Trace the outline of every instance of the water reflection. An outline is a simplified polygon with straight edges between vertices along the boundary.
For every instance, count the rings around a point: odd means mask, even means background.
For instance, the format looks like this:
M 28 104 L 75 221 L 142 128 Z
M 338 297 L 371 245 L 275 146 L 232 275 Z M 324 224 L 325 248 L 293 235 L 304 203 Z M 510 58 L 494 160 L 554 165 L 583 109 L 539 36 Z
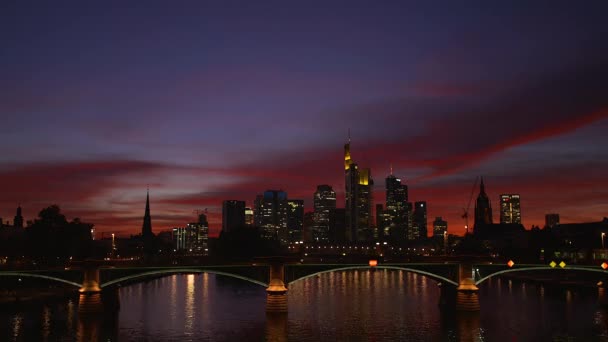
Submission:
M 603 292 L 598 289 L 567 289 L 517 281 L 509 282 L 498 279 L 481 287 L 480 295 L 481 313 L 464 313 L 438 307 L 440 290 L 435 281 L 403 271 L 376 270 L 370 271 L 341 271 L 322 275 L 289 285 L 289 314 L 269 315 L 265 313 L 266 292 L 263 287 L 230 278 L 212 275 L 175 275 L 121 288 L 116 294 L 120 296 L 120 311 L 91 311 L 99 297 L 80 297 L 35 305 L 10 307 L 0 311 L 0 341 L 42 341 L 46 340 L 93 341 L 153 340 L 276 341 L 395 340 L 428 341 L 576 340 L 589 341 L 606 339 L 608 335 L 608 312 L 598 302 Z
M 13 327 L 13 334 L 12 336 L 15 341 L 21 334 L 21 332 L 23 321 L 23 316 L 20 314 L 16 314 L 13 318 L 13 323 L 12 321 Z
M 50 310 L 48 306 L 44 306 L 42 316 L 42 337 L 43 341 L 47 341 L 50 333 L 51 325 L 50 327 L 51 319 L 51 315 Z
M 114 313 L 97 313 L 95 314 L 81 314 L 78 320 L 77 341 L 81 342 L 98 341 L 119 341 L 118 326 L 118 315 Z
M 185 310 L 186 310 L 184 323 L 185 325 L 184 329 L 187 336 L 191 336 L 192 334 L 193 323 L 195 319 L 195 308 L 194 304 L 195 300 L 195 275 L 190 273 L 187 277 L 187 286 L 185 296 L 186 296 L 185 301 L 186 302 L 185 306 Z
M 288 315 L 285 313 L 268 313 L 266 316 L 266 341 L 271 342 L 283 342 L 288 341 Z
M 458 335 L 459 341 L 474 341 L 476 342 L 485 340 L 482 336 L 480 325 L 480 313 L 476 312 L 461 312 L 456 316 Z

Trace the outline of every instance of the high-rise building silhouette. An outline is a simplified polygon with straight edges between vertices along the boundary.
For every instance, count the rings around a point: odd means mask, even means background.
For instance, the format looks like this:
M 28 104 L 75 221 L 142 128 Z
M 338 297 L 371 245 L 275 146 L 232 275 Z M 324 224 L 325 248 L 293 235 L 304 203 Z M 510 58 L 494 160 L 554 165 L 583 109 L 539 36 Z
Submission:
M 418 201 L 414 203 L 413 223 L 416 228 L 417 234 L 416 238 L 427 238 L 427 231 L 428 233 L 427 226 L 427 205 L 425 201 Z
M 23 222 L 22 209 L 20 205 L 17 208 L 15 218 L 14 216 L 13 226 L 17 228 L 22 228 L 23 226 Z
M 401 183 L 401 180 L 393 175 L 391 169 L 391 174 L 385 179 L 386 191 L 386 208 L 384 211 L 384 226 L 382 230 L 386 231 L 387 229 L 392 240 L 401 241 L 407 239 L 408 221 L 407 205 L 408 197 L 408 189 L 406 185 Z
M 375 221 L 376 227 L 378 234 L 377 238 L 381 238 L 385 237 L 389 235 L 389 228 L 390 226 L 388 222 L 387 215 L 383 206 L 384 205 L 380 203 L 376 203 L 375 208 Z
M 476 226 L 492 224 L 493 223 L 492 216 L 492 212 L 491 203 L 489 198 L 485 191 L 485 187 L 483 177 L 481 177 L 480 187 L 480 191 L 476 201 L 475 210 L 475 217 L 474 224 L 476 228 Z
M 414 214 L 413 216 L 414 208 L 414 204 L 411 202 L 407 202 L 406 204 L 407 220 L 407 239 L 410 240 L 414 240 L 418 239 L 419 235 L 418 227 L 414 224 Z
M 245 210 L 245 225 L 248 227 L 252 227 L 255 225 L 254 218 L 254 211 L 252 208 L 248 207 L 246 207 Z
M 224 200 L 222 204 L 222 231 L 228 233 L 235 230 L 237 228 L 241 228 L 245 226 L 245 202 L 237 200 Z
M 287 193 L 279 190 L 266 190 L 263 194 L 256 197 L 254 215 L 256 226 L 262 230 L 262 237 L 266 239 L 275 239 L 279 240 L 281 244 L 288 244 L 287 214 L 288 210 Z
M 173 247 L 176 252 L 178 251 L 186 254 L 195 255 L 200 255 L 205 256 L 209 254 L 208 241 L 208 222 L 205 214 L 200 214 L 198 217 L 198 222 L 189 223 L 184 227 L 176 227 L 172 229 L 172 235 Z
M 560 224 L 560 218 L 559 214 L 555 213 L 550 213 L 552 214 L 546 214 L 545 217 L 545 228 L 551 228 L 555 226 Z
M 147 190 L 145 213 L 143 219 L 142 232 L 142 236 L 145 237 L 149 237 L 153 236 L 150 212 L 149 195 L 149 190 Z
M 312 230 L 312 239 L 316 242 L 327 242 L 331 239 L 329 235 L 331 220 L 331 216 L 336 208 L 336 194 L 332 187 L 328 185 L 318 185 L 313 200 L 313 206 L 314 212 L 313 216 L 314 222 Z
M 346 240 L 346 212 L 345 208 L 335 208 L 330 214 L 329 234 L 329 238 L 330 242 L 335 243 L 344 243 Z
M 500 224 L 509 224 L 513 223 L 516 224 L 521 224 L 521 217 L 520 194 L 501 194 L 499 198 L 500 202 Z
M 357 164 L 353 162 L 350 153 L 350 136 L 348 142 L 344 147 L 345 185 L 346 234 L 347 240 L 352 242 L 370 240 L 373 236 L 371 229 L 373 201 L 373 180 L 371 176 L 371 170 L 367 168 L 363 169 L 359 169 Z
M 447 221 L 443 220 L 442 217 L 436 217 L 436 218 L 433 223 L 433 237 L 439 237 L 443 238 L 444 237 L 444 233 L 446 233 L 448 228 L 448 224 Z
M 289 242 L 294 242 L 302 240 L 303 229 L 304 213 L 304 200 L 296 200 L 288 199 L 287 202 L 287 222 L 288 236 Z
M 312 234 L 314 223 L 314 212 L 310 211 L 309 212 L 305 212 L 304 216 L 303 227 L 302 241 L 306 242 L 308 243 L 313 242 L 313 232 Z

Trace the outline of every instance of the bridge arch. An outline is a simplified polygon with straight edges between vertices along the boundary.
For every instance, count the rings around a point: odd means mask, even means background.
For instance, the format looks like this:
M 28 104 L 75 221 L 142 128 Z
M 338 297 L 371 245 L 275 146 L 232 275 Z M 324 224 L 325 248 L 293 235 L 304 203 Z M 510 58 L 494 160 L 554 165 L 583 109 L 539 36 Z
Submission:
M 418 274 L 426 276 L 434 280 L 458 286 L 459 284 L 452 280 L 436 274 L 422 270 L 405 267 L 395 266 L 391 266 L 379 265 L 374 267 L 374 269 L 380 269 L 399 270 Z M 290 281 L 288 285 L 319 275 L 339 271 L 349 270 L 372 269 L 367 265 L 361 265 L 359 266 L 353 266 L 343 267 L 321 271 Z
M 176 274 L 198 274 L 203 273 L 221 275 L 243 280 L 265 287 L 268 287 L 268 284 L 260 281 L 239 275 L 216 270 L 200 269 L 191 269 L 185 268 L 183 269 L 175 269 L 157 270 L 139 273 L 134 274 L 115 279 L 104 283 L 99 286 L 103 289 L 115 285 L 125 281 L 133 280 L 141 278 L 145 278 L 151 276 L 166 276 Z
M 495 276 L 503 274 L 515 272 L 530 271 L 537 271 L 541 270 L 546 271 L 564 271 L 571 270 L 591 272 L 600 273 L 608 276 L 608 271 L 602 270 L 596 268 L 576 266 L 568 266 L 564 268 L 553 268 L 549 266 L 533 266 L 529 267 L 524 267 L 511 269 L 507 269 L 495 272 L 486 276 L 481 278 L 475 282 L 475 285 L 478 285 Z
M 11 276 L 27 278 L 27 277 L 32 278 L 36 278 L 49 280 L 62 283 L 68 284 L 76 287 L 81 288 L 82 284 L 59 278 L 44 275 L 32 273 L 10 272 L 0 272 L 0 277 L 3 276 Z

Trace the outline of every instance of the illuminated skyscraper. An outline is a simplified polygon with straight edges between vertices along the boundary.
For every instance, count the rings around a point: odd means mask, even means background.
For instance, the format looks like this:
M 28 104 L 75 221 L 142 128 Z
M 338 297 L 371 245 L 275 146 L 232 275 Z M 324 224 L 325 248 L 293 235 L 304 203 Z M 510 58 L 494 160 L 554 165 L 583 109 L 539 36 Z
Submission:
M 414 225 L 413 214 L 414 210 L 414 206 L 412 202 L 407 202 L 406 204 L 407 220 L 407 239 L 410 240 L 414 240 L 418 239 L 419 235 L 418 226 Z
M 384 230 L 388 229 L 389 234 L 393 240 L 402 241 L 407 238 L 408 222 L 407 204 L 408 198 L 408 189 L 406 185 L 401 183 L 401 180 L 393 175 L 391 170 L 391 174 L 385 179 L 386 191 L 386 208 L 384 212 Z
M 347 240 L 352 242 L 363 241 L 373 238 L 373 234 L 371 230 L 373 201 L 373 182 L 370 169 L 359 169 L 357 164 L 352 161 L 350 154 L 350 137 L 348 142 L 344 147 L 345 183 L 345 199 L 346 221 L 346 236 Z
M 480 186 L 480 192 L 477 198 L 475 208 L 475 220 L 474 222 L 475 226 L 485 225 L 493 223 L 492 216 L 492 211 L 491 204 L 490 200 L 485 191 L 485 187 L 484 182 L 482 176 Z
M 199 222 L 187 224 L 185 227 L 176 227 L 172 229 L 173 250 L 182 252 L 186 254 L 195 255 L 201 255 L 205 256 L 208 255 L 208 223 L 205 215 L 201 214 L 199 217 Z
M 314 222 L 312 232 L 312 239 L 316 242 L 328 242 L 330 238 L 329 234 L 331 221 L 331 216 L 336 207 L 336 194 L 332 187 L 328 185 L 318 185 L 315 193 L 314 194 L 313 204 L 314 210 L 313 218 Z
M 153 236 L 152 229 L 150 212 L 149 195 L 149 189 L 147 192 L 146 201 L 145 212 L 143 220 L 142 231 L 142 237 L 147 238 Z
M 289 242 L 293 242 L 302 240 L 303 229 L 304 213 L 304 200 L 287 200 L 287 226 L 289 238 Z
M 417 231 L 417 238 L 427 238 L 427 205 L 425 201 L 419 201 L 414 203 L 414 207 L 413 220 L 413 224 L 416 228 L 415 231 Z
M 287 244 L 288 240 L 287 215 L 288 211 L 287 194 L 286 192 L 275 190 L 266 190 L 263 194 L 256 197 L 255 204 L 254 217 L 256 226 L 262 230 L 262 237 L 266 239 L 275 239 L 279 240 L 281 244 Z
M 517 224 L 521 224 L 521 218 L 520 195 L 518 194 L 500 194 L 500 224 L 509 224 L 513 223 Z
M 254 220 L 254 211 L 252 208 L 248 207 L 246 207 L 245 210 L 245 225 L 249 227 L 253 227 L 255 225 Z
M 388 236 L 390 232 L 389 227 L 390 229 L 390 223 L 388 219 L 388 215 L 386 211 L 381 203 L 376 203 L 376 209 L 375 213 L 376 219 L 375 223 L 378 231 L 378 235 L 377 238 L 380 238 Z
M 447 232 L 448 225 L 447 221 L 445 221 L 440 217 L 436 217 L 435 221 L 433 223 L 433 237 L 439 237 L 443 238 L 445 233 Z
M 222 231 L 229 233 L 230 232 L 237 228 L 241 228 L 245 226 L 245 202 L 237 200 L 224 200 L 222 207 Z

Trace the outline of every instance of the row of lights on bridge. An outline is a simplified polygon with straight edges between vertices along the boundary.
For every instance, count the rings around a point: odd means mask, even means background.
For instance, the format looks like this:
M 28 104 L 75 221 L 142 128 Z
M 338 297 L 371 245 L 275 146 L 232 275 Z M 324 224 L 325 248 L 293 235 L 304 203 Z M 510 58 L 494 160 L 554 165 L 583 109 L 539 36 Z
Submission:
M 336 249 L 351 249 L 354 247 L 352 246 L 335 246 Z M 334 246 L 316 246 L 317 249 L 322 249 L 320 248 L 326 249 L 328 248 L 333 250 Z M 304 248 L 309 249 L 315 249 L 315 246 L 307 246 Z M 369 246 L 365 247 L 361 246 L 362 251 L 364 249 L 369 250 L 370 248 Z M 418 249 L 414 248 L 407 248 L 408 251 L 412 251 L 411 250 L 415 251 Z M 419 249 L 424 252 L 427 249 L 423 248 Z M 358 249 L 360 247 L 355 245 L 354 249 Z M 399 247 L 400 252 L 404 248 Z M 435 251 L 435 249 L 430 249 L 430 251 Z M 391 247 L 389 248 L 393 249 L 396 247 Z M 295 248 L 295 246 L 293 247 L 287 247 L 290 248 Z M 383 244 L 386 245 L 386 243 Z M 379 244 L 378 242 L 377 245 Z
M 555 261 L 551 261 L 548 265 L 552 268 L 554 268 L 558 266 L 561 268 L 564 268 L 568 265 L 563 261 L 559 262 L 561 263 L 556 263 Z M 604 262 L 599 266 L 603 269 L 606 270 L 608 269 L 608 263 Z M 510 260 L 507 262 L 507 266 L 511 268 L 515 265 L 515 262 L 511 260 Z

